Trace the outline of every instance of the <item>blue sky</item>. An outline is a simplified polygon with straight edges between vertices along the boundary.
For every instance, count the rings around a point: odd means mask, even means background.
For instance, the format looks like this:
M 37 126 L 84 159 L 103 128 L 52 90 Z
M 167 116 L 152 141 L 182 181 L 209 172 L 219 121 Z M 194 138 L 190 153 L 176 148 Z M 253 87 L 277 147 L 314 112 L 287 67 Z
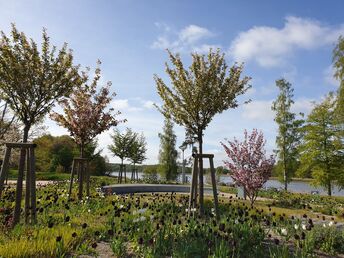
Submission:
M 129 121 L 119 128 L 130 127 L 139 132 L 144 132 L 148 143 L 148 163 L 156 163 L 159 146 L 158 133 L 162 130 L 163 116 L 153 108 L 152 103 L 161 104 L 152 75 L 157 74 L 168 81 L 164 71 L 164 64 L 167 60 L 166 47 L 181 54 L 186 63 L 190 63 L 190 53 L 194 51 L 205 53 L 211 47 L 219 47 L 226 55 L 228 64 L 235 62 L 245 62 L 244 74 L 250 76 L 252 88 L 244 97 L 253 99 L 251 103 L 234 110 L 229 110 L 215 117 L 205 132 L 205 152 L 214 153 L 216 165 L 221 165 L 225 156 L 219 142 L 225 138 L 242 137 L 244 129 L 258 128 L 264 132 L 267 140 L 266 148 L 270 154 L 275 146 L 276 126 L 273 121 L 273 114 L 270 109 L 271 103 L 277 94 L 274 80 L 283 77 L 292 83 L 295 90 L 295 111 L 307 113 L 312 109 L 312 101 L 319 101 L 326 93 L 337 89 L 338 83 L 332 77 L 331 61 L 332 50 L 339 35 L 344 35 L 344 24 L 342 12 L 344 5 L 342 1 L 186 1 L 179 0 L 171 1 L 152 0 L 148 1 L 130 0 L 124 1 L 8 1 L 0 0 L 0 30 L 8 33 L 12 22 L 16 23 L 17 28 L 36 40 L 40 41 L 42 28 L 47 28 L 52 42 L 59 47 L 66 41 L 73 50 L 76 63 L 86 66 L 94 67 L 98 58 L 102 61 L 103 82 L 112 81 L 112 88 L 117 94 L 112 105 L 122 112 L 121 118 L 125 118 Z M 111 161 L 119 161 L 108 152 L 106 147 L 110 142 L 109 131 L 99 136 L 99 145 Z M 48 131 L 55 135 L 68 133 L 47 118 Z M 178 146 L 182 143 L 184 136 L 184 129 L 176 126 L 175 130 L 178 138 Z

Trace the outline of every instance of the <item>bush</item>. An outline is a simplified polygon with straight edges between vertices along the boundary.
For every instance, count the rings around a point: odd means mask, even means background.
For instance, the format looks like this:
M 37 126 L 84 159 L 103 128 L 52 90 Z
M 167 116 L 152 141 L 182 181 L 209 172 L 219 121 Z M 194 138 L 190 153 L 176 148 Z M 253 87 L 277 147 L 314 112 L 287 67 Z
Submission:
M 158 183 L 158 174 L 156 166 L 146 166 L 143 171 L 144 175 L 143 176 L 143 181 L 149 183 Z
M 307 245 L 331 255 L 335 255 L 338 253 L 344 253 L 344 231 L 338 229 L 334 226 L 329 226 L 328 222 L 321 225 L 316 225 L 313 229 L 307 236 L 305 241 Z

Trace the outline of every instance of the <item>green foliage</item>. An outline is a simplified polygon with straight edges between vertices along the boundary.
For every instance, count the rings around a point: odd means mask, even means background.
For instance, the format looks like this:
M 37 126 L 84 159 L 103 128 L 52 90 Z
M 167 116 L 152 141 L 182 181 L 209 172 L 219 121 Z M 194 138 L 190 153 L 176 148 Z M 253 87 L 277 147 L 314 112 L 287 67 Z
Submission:
M 316 105 L 307 118 L 307 122 L 304 128 L 305 133 L 303 143 L 300 147 L 301 159 L 301 166 L 298 172 L 299 176 L 311 171 L 315 184 L 320 185 L 326 188 L 330 196 L 332 192 L 332 185 L 336 184 L 340 187 L 344 187 L 344 175 L 342 174 L 344 153 L 342 151 L 344 147 L 343 142 L 340 136 L 339 129 L 336 125 L 336 116 L 335 112 L 336 100 L 336 96 L 331 92 L 322 103 Z
M 107 172 L 107 168 L 105 159 L 104 157 L 99 154 L 101 153 L 97 153 L 91 158 L 90 167 L 90 171 L 92 175 L 97 175 L 97 176 L 101 175 L 105 175 L 105 172 Z
M 57 167 L 57 166 L 61 166 L 63 168 L 63 172 L 69 172 L 71 168 L 72 163 L 76 148 L 77 147 L 72 138 L 66 135 L 62 135 L 64 136 L 55 137 L 53 144 L 51 147 L 50 152 L 52 156 L 50 171 L 56 171 Z
M 223 54 L 220 54 L 220 50 L 213 52 L 211 49 L 207 56 L 196 53 L 192 54 L 192 63 L 188 70 L 184 68 L 183 62 L 178 54 L 174 55 L 169 51 L 170 60 L 174 67 L 173 69 L 166 63 L 166 71 L 171 80 L 172 88 L 168 87 L 161 78 L 155 75 L 158 93 L 164 102 L 160 110 L 166 117 L 171 116 L 176 123 L 186 128 L 199 137 L 215 115 L 229 108 L 234 108 L 238 106 L 236 97 L 242 94 L 248 89 L 247 84 L 250 78 L 246 77 L 242 79 L 240 77 L 243 69 L 243 65 L 229 67 L 229 71 Z
M 68 174 L 63 173 L 47 172 L 36 172 L 36 180 L 40 180 L 57 181 L 61 181 L 70 179 L 70 175 Z M 8 179 L 11 180 L 16 180 L 18 176 L 18 171 L 16 170 L 12 170 L 12 168 L 9 172 L 9 176 Z
M 67 96 L 72 92 L 73 88 L 80 85 L 80 78 L 78 72 L 78 67 L 73 66 L 73 56 L 71 50 L 67 50 L 67 43 L 57 52 L 55 46 L 50 47 L 50 40 L 45 29 L 43 29 L 41 50 L 39 50 L 37 45 L 32 39 L 28 39 L 24 33 L 17 30 L 14 24 L 12 24 L 11 38 L 7 37 L 4 32 L 1 32 L 0 57 L 0 88 L 2 92 L 2 98 L 10 107 L 16 116 L 24 125 L 24 142 L 27 141 L 28 133 L 31 126 L 42 120 L 54 105 L 55 101 L 59 100 L 62 96 Z
M 158 172 L 168 181 L 172 180 L 176 180 L 178 171 L 177 161 L 178 155 L 176 148 L 176 136 L 173 130 L 173 124 L 170 119 L 165 119 L 163 130 L 163 133 L 159 133 L 160 142 L 159 161 L 159 165 Z
M 36 151 L 36 171 L 46 171 L 57 172 L 58 167 L 62 167 L 62 172 L 69 172 L 71 168 L 72 161 L 77 152 L 77 146 L 71 137 L 67 135 L 57 136 L 51 136 L 50 133 L 42 136 L 35 139 L 33 142 L 37 144 Z
M 114 254 L 118 257 L 124 257 L 126 253 L 126 248 L 124 240 L 121 238 L 114 238 L 111 244 L 111 248 Z
M 276 81 L 276 86 L 279 88 L 280 92 L 277 98 L 273 103 L 271 108 L 276 114 L 274 119 L 278 126 L 278 134 L 276 138 L 278 161 L 275 170 L 278 174 L 280 179 L 285 185 L 285 190 L 287 190 L 287 185 L 291 180 L 298 166 L 298 150 L 297 148 L 302 138 L 302 134 L 301 127 L 304 121 L 296 119 L 296 115 L 290 111 L 293 103 L 294 105 L 293 96 L 293 89 L 290 83 L 284 79 L 280 79 Z
M 130 128 L 129 129 L 128 127 L 124 133 L 122 133 L 116 128 L 110 136 L 111 136 L 113 144 L 109 145 L 108 144 L 108 149 L 112 152 L 114 156 L 116 156 L 121 159 L 121 163 L 123 164 L 124 159 L 129 158 L 130 156 L 130 151 L 132 147 L 136 140 L 137 134 L 133 132 Z
M 84 146 L 91 142 L 100 134 L 121 122 L 125 122 L 126 120 L 121 121 L 116 119 L 116 116 L 120 114 L 120 112 L 114 112 L 114 108 L 108 106 L 115 95 L 115 93 L 110 94 L 110 88 L 112 84 L 109 80 L 104 87 L 98 88 L 99 81 L 101 77 L 100 63 L 102 63 L 98 60 L 93 79 L 91 80 L 88 74 L 90 70 L 87 67 L 86 71 L 81 72 L 80 78 L 82 82 L 77 90 L 73 91 L 69 98 L 64 98 L 60 101 L 60 105 L 63 107 L 64 115 L 52 111 L 51 118 L 59 124 L 68 130 L 75 141 L 79 146 L 81 150 L 81 156 L 83 159 L 83 150 Z
M 144 181 L 151 183 L 157 183 L 158 181 L 158 169 L 159 165 L 146 165 L 144 168 L 143 172 L 144 174 L 144 178 L 143 176 Z
M 306 239 L 305 242 L 314 249 L 318 249 L 330 255 L 334 256 L 339 253 L 344 253 L 344 248 L 343 244 L 344 240 L 344 232 L 336 229 L 336 228 L 332 226 L 328 226 L 328 223 L 324 223 L 323 225 L 318 225 L 308 234 Z
M 14 135 L 18 134 L 19 130 L 18 126 L 15 120 L 16 120 L 14 115 L 10 115 L 10 117 L 9 118 L 10 111 L 6 102 L 3 102 L 0 98 L 0 142 L 5 141 L 14 141 L 10 138 L 13 138 L 13 133 Z
M 179 54 L 174 55 L 169 50 L 169 57 L 173 67 L 166 64 L 166 72 L 171 80 L 171 87 L 167 86 L 165 82 L 155 74 L 154 78 L 157 86 L 157 91 L 163 102 L 162 106 L 157 109 L 167 118 L 172 118 L 174 122 L 184 127 L 190 137 L 193 143 L 196 137 L 199 147 L 198 151 L 202 156 L 203 152 L 203 137 L 204 131 L 215 115 L 221 113 L 230 108 L 236 108 L 238 105 L 237 97 L 245 93 L 250 87 L 248 84 L 250 77 L 241 77 L 243 69 L 243 65 L 234 65 L 228 69 L 224 55 L 220 53 L 220 49 L 214 52 L 211 48 L 208 55 L 204 55 L 195 53 L 192 54 L 192 63 L 188 69 L 185 68 L 183 63 Z M 203 160 L 200 158 L 198 167 L 200 172 L 199 186 L 200 192 L 199 197 L 200 209 L 200 213 L 203 213 L 204 186 L 203 177 Z
M 129 149 L 129 159 L 134 165 L 135 166 L 136 164 L 140 164 L 146 159 L 147 145 L 145 138 L 143 134 L 143 132 L 140 136 L 136 133 L 134 133 L 135 137 L 135 139 L 131 145 Z
M 106 162 L 104 157 L 101 155 L 102 149 L 98 150 L 97 151 L 98 145 L 98 143 L 96 139 L 94 139 L 84 146 L 84 157 L 87 158 L 90 162 L 90 173 L 93 175 L 105 175 L 105 172 L 107 172 Z M 80 149 L 78 148 L 76 149 L 75 150 L 76 156 L 81 156 Z
M 221 211 L 221 216 L 219 220 L 215 220 L 212 214 L 207 213 L 202 217 L 187 215 L 188 199 L 186 195 L 172 194 L 155 194 L 107 195 L 93 190 L 101 185 L 114 183 L 112 178 L 106 177 L 91 177 L 91 196 L 80 201 L 75 199 L 74 194 L 68 202 L 67 183 L 53 184 L 39 188 L 37 192 L 38 224 L 33 226 L 20 224 L 13 228 L 8 227 L 5 222 L 11 211 L 14 194 L 14 189 L 6 189 L 3 196 L 0 200 L 0 257 L 72 257 L 86 254 L 95 256 L 98 249 L 93 249 L 97 241 L 109 246 L 117 257 L 259 257 L 317 257 L 317 250 L 321 250 L 331 256 L 344 253 L 343 246 L 344 236 L 342 231 L 336 228 L 334 221 L 314 221 L 314 227 L 303 228 L 309 224 L 309 217 L 305 218 L 299 217 L 291 218 L 287 216 L 266 211 L 268 207 L 251 208 L 242 200 L 219 196 L 219 207 Z M 207 198 L 205 204 L 208 210 L 213 204 Z M 315 196 L 299 195 L 301 199 L 315 198 Z M 325 196 L 324 200 L 335 199 Z
M 333 54 L 333 66 L 335 70 L 335 77 L 339 80 L 340 84 L 338 91 L 338 98 L 336 106 L 336 113 L 338 120 L 338 121 L 341 126 L 342 130 L 344 129 L 344 37 L 342 36 L 341 35 L 336 46 L 334 49 Z
M 216 175 L 221 176 L 219 175 L 228 174 L 229 172 L 229 171 L 226 167 L 222 166 L 218 166 L 217 168 L 216 166 Z
M 71 137 L 67 135 L 57 136 L 52 136 L 48 134 L 35 139 L 33 142 L 37 144 L 36 153 L 36 170 L 46 172 L 48 171 L 53 172 L 65 172 L 69 173 L 71 169 L 73 158 L 80 156 L 80 150 L 77 145 Z M 86 145 L 84 152 L 85 157 L 90 160 L 90 170 L 91 174 L 96 175 L 104 175 L 106 171 L 106 164 L 105 160 L 101 155 L 101 150 L 97 152 L 96 150 L 98 146 L 97 141 L 94 140 Z
M 37 146 L 35 150 L 36 162 L 36 170 L 39 171 L 49 171 L 51 166 L 52 156 L 51 151 L 55 138 L 49 134 L 47 134 L 35 139 L 34 142 Z

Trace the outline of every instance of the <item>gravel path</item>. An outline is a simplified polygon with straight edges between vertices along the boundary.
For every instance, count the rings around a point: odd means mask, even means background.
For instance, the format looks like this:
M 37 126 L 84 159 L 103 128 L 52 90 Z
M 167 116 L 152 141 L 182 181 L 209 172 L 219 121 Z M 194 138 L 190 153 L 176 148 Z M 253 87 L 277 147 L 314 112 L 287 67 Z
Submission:
M 36 180 L 36 185 L 38 186 L 40 186 L 38 185 L 43 186 L 54 183 L 54 181 L 48 180 L 38 180 L 37 182 Z M 8 185 L 16 185 L 17 181 L 15 180 L 8 180 Z M 25 187 L 25 181 L 24 179 L 23 184 Z

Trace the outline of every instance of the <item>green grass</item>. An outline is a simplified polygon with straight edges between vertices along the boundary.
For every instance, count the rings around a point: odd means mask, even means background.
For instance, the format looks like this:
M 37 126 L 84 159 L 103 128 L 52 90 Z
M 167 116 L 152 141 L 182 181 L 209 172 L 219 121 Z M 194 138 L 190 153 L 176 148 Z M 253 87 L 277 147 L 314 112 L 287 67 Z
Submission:
M 308 183 L 312 182 L 313 179 L 311 178 L 297 178 L 295 177 L 294 179 L 294 177 L 290 180 L 298 182 L 308 182 Z M 271 177 L 268 179 L 273 180 L 279 180 L 279 178 L 277 177 Z
M 44 180 L 59 181 L 66 180 L 70 179 L 70 174 L 64 173 L 46 172 L 36 172 L 36 180 Z M 9 172 L 8 179 L 11 180 L 16 180 L 18 175 L 18 171 L 13 169 L 12 168 Z
M 94 190 L 102 185 L 114 184 L 117 179 L 108 177 L 91 177 L 91 196 L 80 201 L 76 199 L 77 185 L 73 190 L 72 200 L 68 201 L 67 191 L 68 183 L 62 182 L 38 188 L 37 193 L 38 223 L 32 226 L 21 223 L 14 228 L 8 227 L 7 219 L 13 210 L 14 194 L 15 189 L 7 189 L 0 201 L 0 257 L 66 257 L 96 253 L 96 243 L 101 241 L 107 243 L 114 254 L 120 257 L 258 257 L 293 257 L 302 252 L 302 257 L 311 257 L 318 249 L 333 256 L 342 252 L 344 243 L 344 233 L 333 228 L 323 228 L 321 224 L 313 233 L 313 229 L 305 230 L 301 227 L 302 222 L 307 224 L 309 218 L 316 219 L 312 210 L 277 207 L 272 203 L 278 200 L 257 201 L 255 207 L 251 208 L 246 200 L 219 196 L 221 217 L 217 222 L 211 212 L 213 205 L 211 195 L 205 198 L 205 215 L 201 218 L 196 211 L 189 219 L 186 211 L 188 204 L 188 196 L 175 194 L 151 194 L 115 195 L 106 196 Z M 295 235 L 302 236 L 304 233 L 304 239 L 295 239 Z M 302 244 L 307 249 L 301 249 Z M 295 228 L 296 223 L 300 228 Z M 306 214 L 307 218 L 302 217 Z
M 36 180 L 58 181 L 70 180 L 70 174 L 68 173 L 45 172 L 44 172 L 36 172 Z M 99 178 L 99 180 L 104 180 L 102 181 L 112 183 L 116 182 L 116 178 L 112 177 L 104 176 L 91 176 L 94 177 Z M 9 172 L 8 179 L 11 180 L 16 180 L 18 175 L 18 171 L 13 169 L 12 168 Z

